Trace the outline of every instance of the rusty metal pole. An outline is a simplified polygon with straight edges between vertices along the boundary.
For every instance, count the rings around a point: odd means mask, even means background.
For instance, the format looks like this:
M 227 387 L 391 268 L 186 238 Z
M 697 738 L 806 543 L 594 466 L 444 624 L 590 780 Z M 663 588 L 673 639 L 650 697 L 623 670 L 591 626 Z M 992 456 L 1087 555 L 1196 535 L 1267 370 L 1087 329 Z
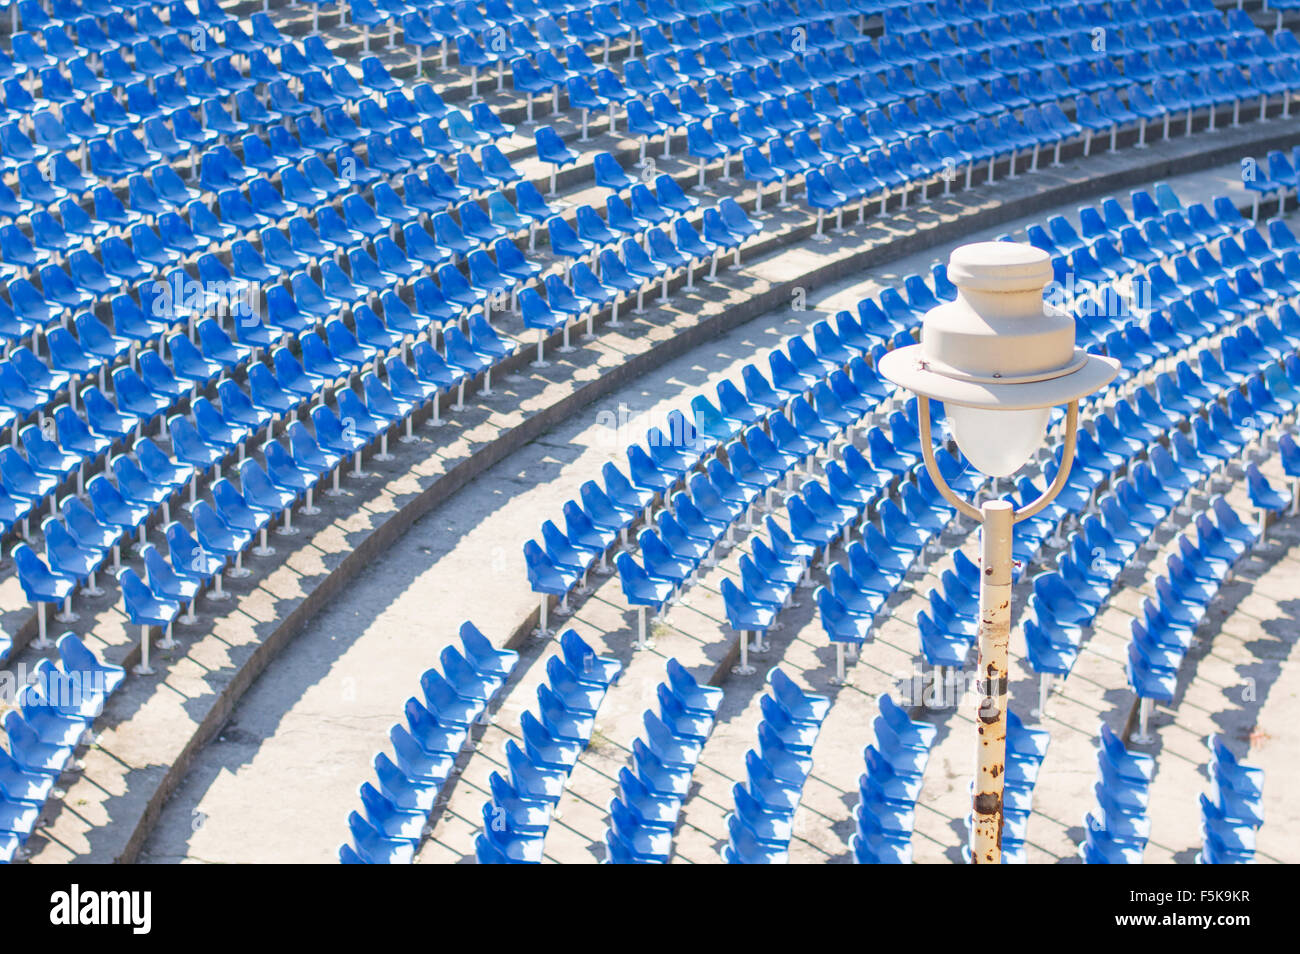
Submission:
M 979 643 L 977 682 L 980 698 L 976 719 L 978 735 L 977 768 L 973 799 L 973 841 L 971 857 L 972 864 L 1000 864 L 1006 748 L 1008 672 L 1008 650 L 1011 618 L 1013 506 L 1005 500 L 985 501 L 981 508 L 981 567 Z

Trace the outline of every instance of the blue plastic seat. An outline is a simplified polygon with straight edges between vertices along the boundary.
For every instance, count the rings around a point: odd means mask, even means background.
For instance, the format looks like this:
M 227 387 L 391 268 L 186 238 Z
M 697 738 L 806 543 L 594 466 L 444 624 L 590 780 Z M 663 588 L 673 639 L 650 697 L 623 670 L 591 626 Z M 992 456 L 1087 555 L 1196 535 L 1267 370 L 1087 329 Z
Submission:
M 558 171 L 565 166 L 576 163 L 579 157 L 576 152 L 564 145 L 557 133 L 549 126 L 540 126 L 535 133 L 535 146 L 538 159 L 552 166 L 550 187 L 548 195 L 554 196 Z

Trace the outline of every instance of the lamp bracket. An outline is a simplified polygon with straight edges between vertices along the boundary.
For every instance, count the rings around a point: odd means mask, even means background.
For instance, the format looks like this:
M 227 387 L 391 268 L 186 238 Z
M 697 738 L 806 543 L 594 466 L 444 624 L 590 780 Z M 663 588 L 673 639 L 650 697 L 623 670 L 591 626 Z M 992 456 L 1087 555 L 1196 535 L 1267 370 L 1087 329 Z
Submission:
M 918 411 L 921 450 L 928 473 L 942 496 L 962 514 L 982 523 L 982 511 L 957 495 L 947 483 L 937 465 L 932 444 L 929 398 L 919 394 Z M 1014 512 L 1013 521 L 1017 523 L 1034 516 L 1047 506 L 1059 493 L 1068 478 L 1075 452 L 1078 421 L 1078 400 L 1070 401 L 1067 409 L 1065 443 L 1060 467 L 1050 487 L 1032 503 Z

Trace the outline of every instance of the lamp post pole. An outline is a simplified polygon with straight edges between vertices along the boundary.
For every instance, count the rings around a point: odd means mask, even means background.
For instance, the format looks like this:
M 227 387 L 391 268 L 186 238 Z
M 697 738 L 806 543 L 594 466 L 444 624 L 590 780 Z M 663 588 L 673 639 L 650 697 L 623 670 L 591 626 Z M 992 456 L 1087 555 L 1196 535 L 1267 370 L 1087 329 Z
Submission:
M 973 802 L 973 840 L 970 857 L 973 864 L 1000 864 L 1006 751 L 1008 672 L 1008 652 L 1011 624 L 1012 558 L 1012 533 L 1014 510 L 1008 501 L 996 499 L 984 502 L 981 509 L 981 576 L 979 592 L 979 610 L 977 682 L 980 698 L 976 714 L 978 739 L 977 766 Z
M 1038 513 L 1059 493 L 1069 475 L 1077 443 L 1078 401 L 1071 401 L 1068 406 L 1061 464 L 1054 481 L 1037 500 L 1018 510 L 1005 500 L 993 498 L 977 508 L 953 492 L 936 463 L 932 441 L 929 397 L 921 395 L 918 404 L 922 452 L 926 468 L 942 496 L 964 514 L 980 523 L 981 541 L 977 680 L 980 696 L 976 717 L 978 743 L 972 809 L 973 843 L 971 847 L 972 864 L 1000 864 L 1005 771 L 1012 577 L 1012 540 L 1014 524 Z

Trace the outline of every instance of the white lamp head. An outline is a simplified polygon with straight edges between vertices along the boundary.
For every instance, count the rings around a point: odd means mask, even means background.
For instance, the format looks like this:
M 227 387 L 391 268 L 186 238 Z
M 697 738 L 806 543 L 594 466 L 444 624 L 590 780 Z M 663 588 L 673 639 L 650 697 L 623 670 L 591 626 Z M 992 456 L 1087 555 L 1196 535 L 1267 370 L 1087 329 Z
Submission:
M 923 318 L 920 343 L 892 351 L 880 358 L 879 372 L 890 381 L 919 395 L 943 401 L 958 445 L 978 469 L 995 477 L 1013 473 L 1042 441 L 1052 407 L 1074 401 L 1108 384 L 1119 371 L 1115 359 L 1090 354 L 1076 347 L 1073 317 L 1044 301 L 1043 291 L 1054 275 L 1049 254 L 1029 244 L 985 241 L 956 248 L 950 258 L 947 274 L 958 290 L 957 300 L 933 308 Z

